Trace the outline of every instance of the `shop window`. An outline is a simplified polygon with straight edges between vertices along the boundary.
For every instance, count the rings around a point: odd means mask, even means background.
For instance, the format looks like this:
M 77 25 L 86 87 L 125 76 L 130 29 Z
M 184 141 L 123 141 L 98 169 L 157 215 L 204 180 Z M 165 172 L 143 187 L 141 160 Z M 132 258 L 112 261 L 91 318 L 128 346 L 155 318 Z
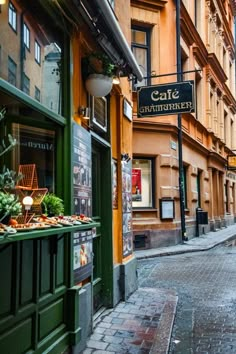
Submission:
M 17 14 L 16 9 L 11 2 L 10 4 L 9 2 L 8 18 L 9 24 L 15 32 L 17 29 Z
M 41 189 L 43 187 L 48 189 L 50 192 L 54 192 L 55 180 L 55 132 L 51 130 L 38 128 L 31 126 L 26 126 L 21 124 L 13 123 L 12 131 L 12 135 L 16 138 L 18 143 L 12 152 L 13 156 L 13 165 L 15 170 L 18 171 L 19 165 L 35 164 L 37 173 L 38 185 Z
M 23 92 L 27 93 L 28 95 L 30 92 L 30 80 L 24 73 L 23 78 L 23 84 L 22 88 Z
M 28 26 L 25 24 L 24 23 L 23 29 L 23 33 L 24 43 L 27 49 L 29 50 L 30 48 L 30 32 Z
M 92 121 L 94 125 L 106 132 L 107 132 L 107 101 L 105 97 L 95 97 L 93 98 L 92 117 Z
M 136 26 L 132 26 L 131 33 L 132 38 L 131 41 L 132 41 L 131 46 L 133 53 L 137 61 L 145 79 L 144 78 L 141 82 L 135 83 L 134 88 L 136 88 L 142 86 L 150 85 L 150 78 L 146 78 L 151 76 L 150 75 L 151 71 L 150 54 L 150 29 L 148 28 L 144 28 Z
M 8 82 L 13 85 L 16 86 L 16 81 L 17 67 L 16 63 L 9 57 L 8 58 Z
M 132 164 L 132 206 L 135 208 L 154 208 L 154 197 L 153 199 L 154 191 L 154 187 L 153 170 L 154 172 L 153 163 L 153 159 L 149 158 L 142 159 L 134 158 Z
M 39 89 L 36 85 L 35 88 L 35 99 L 40 102 L 40 98 L 41 94 Z
M 35 42 L 35 59 L 38 64 L 42 63 L 41 62 L 41 48 L 38 42 L 36 40 Z

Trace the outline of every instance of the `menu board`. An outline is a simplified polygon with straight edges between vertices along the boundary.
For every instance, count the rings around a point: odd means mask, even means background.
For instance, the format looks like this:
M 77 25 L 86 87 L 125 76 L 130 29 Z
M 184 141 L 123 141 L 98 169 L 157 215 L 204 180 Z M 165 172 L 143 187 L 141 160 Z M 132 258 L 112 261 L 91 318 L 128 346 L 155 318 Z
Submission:
M 92 207 L 91 203 L 92 199 L 92 195 L 91 158 L 91 134 L 78 124 L 74 123 L 73 126 L 73 165 L 73 176 L 74 214 L 83 214 L 89 217 L 93 216 L 92 215 Z
M 125 257 L 133 253 L 133 244 L 132 221 L 132 163 L 130 160 L 127 164 L 127 162 L 123 162 L 122 165 L 122 204 L 123 208 L 122 212 L 123 218 L 122 217 L 123 223 L 123 256 Z
M 96 232 L 96 228 L 94 228 L 85 231 L 81 231 L 74 233 L 73 242 L 73 250 L 74 248 L 73 257 L 74 280 L 75 285 L 91 276 L 92 272 L 92 256 L 93 258 L 92 241 L 94 236 Z

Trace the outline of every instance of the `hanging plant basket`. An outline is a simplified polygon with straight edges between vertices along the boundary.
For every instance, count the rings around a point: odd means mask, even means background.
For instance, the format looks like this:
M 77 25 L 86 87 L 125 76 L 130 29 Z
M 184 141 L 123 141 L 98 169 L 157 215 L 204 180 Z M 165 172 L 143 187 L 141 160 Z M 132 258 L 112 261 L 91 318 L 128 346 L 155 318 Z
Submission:
M 107 76 L 102 74 L 90 74 L 87 78 L 85 84 L 86 88 L 90 95 L 97 97 L 101 97 L 105 96 L 109 94 L 111 90 L 113 85 L 113 81 L 112 77 Z

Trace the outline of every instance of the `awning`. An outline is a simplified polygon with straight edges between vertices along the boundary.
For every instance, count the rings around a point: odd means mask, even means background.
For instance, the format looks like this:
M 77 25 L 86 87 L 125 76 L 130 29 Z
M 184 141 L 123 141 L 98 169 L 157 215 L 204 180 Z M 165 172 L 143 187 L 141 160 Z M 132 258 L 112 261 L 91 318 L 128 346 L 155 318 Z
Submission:
M 84 0 L 74 0 L 77 4 L 82 15 L 85 20 L 90 27 L 91 33 L 95 36 L 97 41 L 110 57 L 120 62 L 123 60 L 131 73 L 136 77 L 138 81 L 143 81 L 143 75 L 137 62 L 125 37 L 122 31 L 118 21 L 108 1 L 106 0 L 94 0 L 90 1 Z

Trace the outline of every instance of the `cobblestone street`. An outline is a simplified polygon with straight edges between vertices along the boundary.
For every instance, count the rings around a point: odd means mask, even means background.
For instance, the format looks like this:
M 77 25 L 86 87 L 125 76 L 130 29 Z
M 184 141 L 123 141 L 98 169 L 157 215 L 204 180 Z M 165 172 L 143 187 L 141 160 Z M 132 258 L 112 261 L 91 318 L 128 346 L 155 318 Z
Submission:
M 236 259 L 236 248 L 229 244 L 227 244 L 208 251 L 154 258 L 145 260 L 139 260 L 139 287 L 145 287 L 162 288 L 176 290 L 179 297 L 176 316 L 172 334 L 172 338 L 170 348 L 170 354 L 197 354 L 236 353 L 236 269 L 235 265 Z

